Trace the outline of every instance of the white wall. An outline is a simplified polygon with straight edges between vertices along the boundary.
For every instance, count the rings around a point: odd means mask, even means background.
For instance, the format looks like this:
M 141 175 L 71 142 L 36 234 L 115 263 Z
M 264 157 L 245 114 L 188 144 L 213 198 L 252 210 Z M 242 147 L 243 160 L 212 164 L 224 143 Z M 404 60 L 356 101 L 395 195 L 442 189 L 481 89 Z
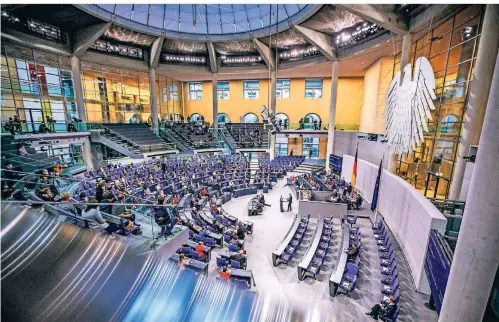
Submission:
M 399 177 L 383 169 L 379 199 L 379 211 L 400 245 L 407 260 L 414 282 L 416 290 L 426 294 L 430 292 L 424 269 L 424 260 L 431 229 L 436 229 L 444 234 L 446 223 L 446 219 L 429 200 L 422 195 L 409 184 Z M 370 163 L 358 158 L 356 187 L 367 201 L 371 202 L 378 171 L 379 164 Z M 350 155 L 343 155 L 342 175 L 346 180 L 350 181 L 353 167 L 354 157 Z

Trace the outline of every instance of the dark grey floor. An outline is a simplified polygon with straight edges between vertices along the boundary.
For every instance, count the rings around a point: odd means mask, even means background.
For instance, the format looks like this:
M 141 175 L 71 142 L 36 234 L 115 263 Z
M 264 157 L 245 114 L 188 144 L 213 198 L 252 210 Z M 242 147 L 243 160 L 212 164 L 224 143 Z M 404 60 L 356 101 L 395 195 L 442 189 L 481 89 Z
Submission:
M 246 210 L 247 204 L 252 196 L 241 197 L 230 201 L 224 205 L 224 210 L 240 219 L 254 221 L 254 233 L 246 237 L 245 246 L 248 253 L 248 269 L 253 271 L 256 284 L 255 290 L 264 298 L 277 299 L 300 313 L 300 320 L 317 321 L 370 321 L 370 317 L 365 315 L 372 305 L 378 302 L 381 296 L 380 270 L 379 259 L 370 220 L 359 218 L 357 222 L 361 230 L 362 246 L 360 273 L 356 290 L 348 297 L 342 293 L 334 298 L 329 296 L 328 280 L 339 256 L 341 232 L 338 221 L 333 230 L 334 237 L 322 271 L 316 279 L 308 278 L 302 281 L 298 279 L 296 266 L 307 251 L 315 232 L 316 223 L 312 222 L 308 229 L 303 243 L 294 259 L 287 265 L 281 264 L 277 267 L 272 266 L 271 253 L 284 237 L 292 223 L 298 206 L 295 200 L 293 207 L 294 211 L 282 213 L 279 210 L 279 199 L 281 195 L 287 196 L 291 190 L 285 186 L 285 180 L 281 180 L 266 196 L 266 201 L 273 206 L 265 208 L 262 216 L 248 217 Z M 419 293 L 414 290 L 408 269 L 398 247 L 392 237 L 399 273 L 401 300 L 401 312 L 398 321 L 438 321 L 437 315 L 424 307 L 427 296 Z M 219 273 L 215 263 L 216 253 L 227 251 L 226 246 L 222 249 L 214 249 L 208 275 L 215 276 Z M 363 209 L 362 213 L 368 217 L 371 213 L 370 209 Z

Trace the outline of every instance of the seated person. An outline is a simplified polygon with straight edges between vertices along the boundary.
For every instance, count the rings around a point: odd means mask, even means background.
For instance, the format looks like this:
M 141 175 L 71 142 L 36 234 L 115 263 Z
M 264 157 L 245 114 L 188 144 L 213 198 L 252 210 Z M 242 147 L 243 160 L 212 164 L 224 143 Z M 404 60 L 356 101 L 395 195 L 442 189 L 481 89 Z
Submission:
M 236 234 L 238 237 L 238 239 L 243 240 L 245 239 L 245 231 L 240 225 L 236 227 L 238 228 L 237 229 Z
M 64 192 L 62 193 L 61 193 L 59 201 L 61 202 L 58 206 L 59 208 L 63 210 L 71 213 L 76 214 L 76 210 L 72 202 L 71 196 L 69 192 Z
M 129 225 L 128 224 L 128 221 L 132 221 L 135 224 L 135 217 L 132 212 L 125 208 L 127 207 L 123 205 L 123 204 L 125 200 L 125 196 L 121 193 L 119 193 L 117 199 L 118 199 L 117 203 L 114 203 L 111 207 L 111 214 L 125 219 L 125 226 Z M 137 224 L 136 224 L 137 226 L 141 226 Z
M 51 192 L 49 187 L 42 187 L 40 188 L 39 188 L 36 194 L 38 198 L 42 199 L 44 201 L 54 201 L 54 197 L 52 193 Z
M 17 147 L 18 154 L 22 156 L 24 156 L 29 155 L 29 154 L 26 149 L 23 143 L 19 143 Z
M 393 318 L 396 311 L 396 300 L 394 296 L 390 296 L 389 301 L 387 302 L 382 302 L 379 304 L 377 304 L 372 307 L 370 312 L 365 313 L 366 315 L 370 315 L 374 320 L 378 320 L 379 318 L 383 318 L 387 317 L 389 318 Z
M 224 279 L 229 280 L 230 276 L 231 276 L 231 272 L 228 268 L 224 266 L 221 272 L 220 273 L 220 278 Z
M 200 241 L 198 244 L 197 246 L 196 244 L 195 250 L 199 255 L 202 259 L 205 255 L 204 252 L 205 248 L 204 243 Z
M 178 263 L 180 266 L 184 266 L 189 264 L 190 262 L 190 260 L 186 258 L 184 254 L 180 254 L 179 256 Z
M 108 204 L 110 205 L 103 205 L 99 206 L 99 210 L 106 213 L 111 214 L 112 210 L 112 205 L 114 202 L 115 201 L 114 196 L 111 191 L 105 191 L 103 194 L 103 199 L 101 202 L 101 203 Z
M 348 257 L 350 258 L 353 258 L 358 255 L 359 251 L 358 245 L 357 242 L 354 242 L 351 247 L 347 248 L 349 249 L 344 250 L 347 255 L 348 253 Z
M 104 220 L 100 212 L 97 204 L 98 202 L 95 198 L 90 201 L 91 205 L 87 205 L 86 209 L 82 213 L 82 217 L 88 221 L 89 227 L 92 230 L 100 232 L 106 231 L 108 234 L 112 234 L 112 229 L 110 225 Z
M 242 246 L 244 242 L 243 240 L 239 240 L 238 236 L 236 235 L 238 234 L 234 234 L 231 239 L 230 244 L 236 245 L 236 246 L 240 247 Z
M 247 261 L 246 250 L 240 250 L 240 251 L 230 256 L 229 259 L 232 260 L 238 261 L 243 269 L 247 269 L 246 268 Z

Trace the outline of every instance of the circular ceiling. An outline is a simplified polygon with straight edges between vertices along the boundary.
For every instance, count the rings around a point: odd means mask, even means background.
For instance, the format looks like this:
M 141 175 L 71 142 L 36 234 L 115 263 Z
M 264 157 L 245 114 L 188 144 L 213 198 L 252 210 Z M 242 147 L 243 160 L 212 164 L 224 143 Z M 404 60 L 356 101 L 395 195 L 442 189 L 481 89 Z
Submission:
M 314 13 L 317 9 L 317 5 L 303 4 L 182 4 L 98 4 L 100 13 L 107 15 L 112 15 L 126 20 L 133 24 L 139 24 L 143 27 L 150 27 L 152 31 L 157 30 L 164 30 L 168 32 L 204 36 L 210 36 L 237 38 L 243 34 L 254 33 L 263 34 L 276 33 L 285 29 Z

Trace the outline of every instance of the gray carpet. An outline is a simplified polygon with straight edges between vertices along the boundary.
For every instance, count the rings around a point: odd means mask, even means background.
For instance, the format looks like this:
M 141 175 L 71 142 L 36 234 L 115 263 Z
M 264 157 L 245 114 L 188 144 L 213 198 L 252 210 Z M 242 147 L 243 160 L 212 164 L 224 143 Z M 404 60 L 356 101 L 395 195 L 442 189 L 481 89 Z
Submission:
M 328 280 L 339 257 L 341 232 L 339 222 L 334 226 L 332 243 L 327 255 L 320 274 L 315 279 L 307 278 L 301 282 L 298 278 L 297 265 L 306 253 L 315 233 L 316 222 L 311 221 L 302 244 L 294 258 L 287 264 L 281 264 L 275 268 L 272 264 L 271 253 L 285 236 L 292 223 L 298 206 L 294 199 L 293 212 L 280 213 L 279 208 L 279 197 L 290 194 L 290 189 L 284 186 L 286 181 L 281 179 L 265 197 L 271 207 L 265 207 L 262 216 L 247 217 L 247 205 L 252 196 L 247 196 L 233 199 L 223 206 L 225 211 L 243 220 L 251 220 L 254 224 L 254 233 L 246 237 L 245 246 L 248 253 L 248 269 L 253 271 L 256 287 L 252 289 L 264 297 L 284 301 L 304 320 L 315 321 L 371 321 L 370 317 L 365 315 L 372 305 L 378 302 L 381 296 L 380 270 L 379 259 L 370 220 L 358 218 L 357 223 L 361 230 L 362 246 L 360 273 L 356 290 L 350 293 L 350 298 L 343 294 L 333 297 L 329 296 Z M 414 290 L 408 269 L 398 246 L 392 238 L 399 273 L 400 287 L 400 305 L 401 311 L 398 321 L 438 321 L 436 313 L 428 310 L 423 306 L 428 297 Z M 209 268 L 209 276 L 218 276 L 218 271 L 215 262 L 216 253 L 228 250 L 226 246 L 222 249 L 214 249 Z M 368 208 L 360 211 L 368 217 L 371 212 Z

